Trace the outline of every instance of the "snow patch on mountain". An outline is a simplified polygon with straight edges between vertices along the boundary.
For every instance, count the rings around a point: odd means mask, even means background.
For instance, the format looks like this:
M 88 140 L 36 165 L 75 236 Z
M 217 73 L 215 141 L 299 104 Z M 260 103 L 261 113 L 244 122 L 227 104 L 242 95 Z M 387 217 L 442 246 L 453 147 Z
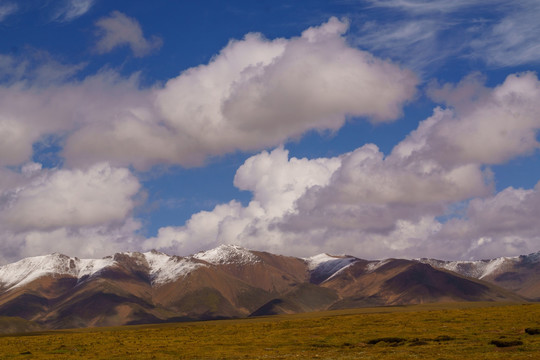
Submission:
M 143 253 L 149 267 L 149 274 L 153 285 L 155 284 L 159 285 L 175 281 L 181 277 L 184 277 L 193 271 L 206 265 L 197 262 L 190 258 L 183 258 L 175 256 L 170 256 L 166 254 L 152 250 L 154 251 Z
M 428 264 L 434 267 L 449 270 L 465 276 L 478 279 L 482 279 L 490 275 L 502 272 L 514 265 L 520 261 L 520 257 L 502 257 L 489 260 L 467 261 L 446 261 L 431 259 L 419 259 L 418 261 Z
M 367 272 L 372 273 L 370 272 L 374 272 L 374 271 L 388 263 L 391 260 L 389 259 L 384 259 L 386 260 L 375 261 L 368 263 L 366 267 L 367 268 Z
M 14 263 L 0 267 L 0 288 L 7 290 L 22 286 L 44 276 L 68 276 L 76 278 L 78 284 L 98 274 L 104 269 L 119 264 L 113 257 L 106 257 L 102 259 L 81 259 L 55 253 L 48 255 L 26 258 Z M 131 252 L 120 253 L 128 256 L 141 265 L 147 265 L 152 284 L 162 284 L 174 281 L 185 276 L 194 270 L 205 265 L 191 258 L 183 258 L 169 255 L 155 251 L 145 253 Z
M 307 258 L 302 259 L 307 262 L 308 268 L 312 275 L 312 279 L 314 279 L 321 282 L 329 279 L 349 266 L 358 260 L 357 258 L 349 256 L 335 256 L 324 253 Z
M 175 281 L 201 267 L 208 266 L 208 263 L 216 265 L 229 264 L 245 265 L 261 262 L 261 258 L 251 251 L 236 245 L 222 245 L 214 249 L 198 253 L 188 257 L 171 256 L 154 250 L 145 253 L 135 252 L 127 252 L 99 259 L 81 259 L 56 253 L 48 255 L 26 258 L 11 264 L 0 266 L 0 290 L 5 291 L 27 284 L 43 276 L 52 276 L 56 277 L 69 276 L 77 279 L 78 284 L 95 276 L 105 269 L 114 266 L 122 266 L 123 260 L 121 255 L 127 256 L 136 263 L 148 269 L 148 274 L 153 285 L 159 285 Z M 540 252 L 513 257 L 502 257 L 490 260 L 468 261 L 445 261 L 425 258 L 416 260 L 434 267 L 449 270 L 471 278 L 483 279 L 489 276 L 495 276 L 506 271 L 519 264 L 535 264 L 540 263 Z M 350 256 L 336 256 L 325 254 L 320 254 L 308 258 L 304 258 L 313 282 L 320 283 L 326 281 L 347 268 L 360 259 Z M 367 262 L 366 270 L 371 273 L 385 264 L 388 260 Z
M 192 256 L 194 259 L 202 260 L 215 265 L 230 264 L 235 264 L 242 265 L 261 262 L 261 259 L 249 250 L 237 245 L 225 244 L 207 251 L 200 252 Z
M 348 256 L 335 256 L 324 253 L 307 258 L 303 259 L 308 263 L 308 268 L 311 272 L 317 269 L 327 269 L 330 271 L 337 268 L 338 269 L 350 264 L 356 260 L 356 258 Z
M 78 279 L 80 279 L 86 276 L 92 277 L 97 274 L 104 269 L 112 266 L 116 264 L 116 263 L 112 258 L 108 257 L 109 258 L 97 259 L 75 259 L 79 261 L 77 265 L 78 271 L 77 275 Z
M 86 276 L 92 276 L 104 269 L 115 264 L 114 260 L 110 258 L 98 259 L 84 259 L 72 258 L 61 254 L 55 253 L 47 255 L 26 258 L 14 263 L 6 265 L 0 267 L 0 285 L 7 290 L 27 284 L 41 277 L 50 275 L 55 276 L 70 276 L 79 279 Z

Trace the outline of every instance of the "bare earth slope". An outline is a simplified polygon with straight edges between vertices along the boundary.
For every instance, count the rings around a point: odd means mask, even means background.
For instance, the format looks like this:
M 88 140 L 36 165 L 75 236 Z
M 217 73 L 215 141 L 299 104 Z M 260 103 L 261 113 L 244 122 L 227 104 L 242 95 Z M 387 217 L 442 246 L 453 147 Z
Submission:
M 154 251 L 143 253 L 134 252 L 120 253 L 101 259 L 80 259 L 58 254 L 34 257 L 0 267 L 0 316 L 20 318 L 46 328 L 68 328 L 231 318 L 261 315 L 294 313 L 356 307 L 466 301 L 509 301 L 522 302 L 527 299 L 540 299 L 538 282 L 539 276 L 538 254 L 504 260 L 453 263 L 427 259 L 417 260 L 390 259 L 379 261 L 368 261 L 345 255 L 339 256 L 323 254 L 303 259 L 250 250 L 232 245 L 223 245 L 217 248 L 187 257 L 172 256 Z
M 540 251 L 532 254 L 513 257 L 503 257 L 489 260 L 471 261 L 443 261 L 431 259 L 421 259 L 421 261 L 435 267 L 449 270 L 470 277 L 489 282 L 514 292 L 526 298 L 536 301 L 540 301 Z

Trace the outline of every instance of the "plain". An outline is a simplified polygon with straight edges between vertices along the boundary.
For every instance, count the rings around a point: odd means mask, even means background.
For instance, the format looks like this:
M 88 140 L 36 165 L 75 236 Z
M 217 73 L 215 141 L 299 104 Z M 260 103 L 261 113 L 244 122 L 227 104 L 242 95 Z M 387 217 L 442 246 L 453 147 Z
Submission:
M 67 359 L 78 358 L 111 359 L 277 359 L 295 358 L 356 359 L 538 359 L 540 354 L 540 303 L 514 304 L 486 303 L 441 303 L 420 305 L 368 308 L 251 318 L 245 319 L 81 329 L 38 332 L 0 337 L 0 359 Z

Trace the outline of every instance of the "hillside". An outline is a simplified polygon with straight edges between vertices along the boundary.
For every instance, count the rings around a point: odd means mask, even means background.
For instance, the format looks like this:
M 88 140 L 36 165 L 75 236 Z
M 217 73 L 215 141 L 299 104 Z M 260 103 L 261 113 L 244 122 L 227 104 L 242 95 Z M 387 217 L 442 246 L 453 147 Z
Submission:
M 431 259 L 420 259 L 420 261 L 429 264 L 434 267 L 448 270 L 466 276 L 482 280 L 499 286 L 514 292 L 522 296 L 535 301 L 540 301 L 540 252 L 536 252 L 528 255 L 524 255 L 513 257 L 503 257 L 489 260 L 471 261 L 443 261 Z
M 297 258 L 250 250 L 235 245 L 223 245 L 217 248 L 186 257 L 172 256 L 155 251 L 143 253 L 133 252 L 120 253 L 101 259 L 80 259 L 60 254 L 53 254 L 25 259 L 0 267 L 0 316 L 17 317 L 51 329 L 234 318 L 373 306 L 472 301 L 519 302 L 537 298 L 538 256 L 519 257 L 520 261 L 509 267 L 504 261 L 494 262 L 489 273 L 479 271 L 459 272 L 461 265 L 450 271 L 451 264 L 434 260 L 414 260 L 392 259 L 369 261 L 350 256 L 317 255 L 309 258 Z

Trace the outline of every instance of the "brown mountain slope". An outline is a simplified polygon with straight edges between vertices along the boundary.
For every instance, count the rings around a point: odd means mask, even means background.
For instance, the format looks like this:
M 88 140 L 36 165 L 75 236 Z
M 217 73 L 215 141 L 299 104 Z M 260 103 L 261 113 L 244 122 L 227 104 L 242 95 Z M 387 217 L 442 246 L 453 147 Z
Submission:
M 279 314 L 321 310 L 371 306 L 415 304 L 438 302 L 483 301 L 525 301 L 522 297 L 488 283 L 464 277 L 448 271 L 439 270 L 416 261 L 390 259 L 378 263 L 359 260 L 339 271 L 318 286 L 300 286 L 289 292 L 268 302 L 252 314 L 253 316 Z
M 304 312 L 338 308 L 462 301 L 525 301 L 523 297 L 488 282 L 468 277 L 414 260 L 401 260 L 367 261 L 348 256 L 318 255 L 308 259 L 302 259 L 248 250 L 235 246 L 222 246 L 216 249 L 185 258 L 155 252 L 143 253 L 122 253 L 99 260 L 83 260 L 58 254 L 26 259 L 12 265 L 0 267 L 0 316 L 19 317 L 47 328 L 61 328 L 118 325 L 175 321 L 211 319 Z M 494 277 L 489 281 L 518 289 L 522 294 L 534 294 L 538 286 L 538 261 L 522 262 L 512 267 L 501 267 L 487 274 Z
M 333 289 L 341 296 L 342 300 L 333 304 L 331 308 L 340 308 L 362 306 L 416 304 L 432 302 L 467 301 L 523 301 L 523 298 L 501 288 L 480 281 L 469 279 L 454 273 L 437 269 L 415 261 L 390 259 L 375 266 L 361 262 L 352 265 L 322 284 L 322 286 Z
M 471 278 L 479 279 L 507 289 L 533 301 L 540 301 L 540 252 L 514 257 L 504 257 L 490 260 L 468 261 L 443 261 L 431 259 L 422 259 L 419 261 L 427 263 L 435 267 L 449 270 Z
M 338 301 L 339 297 L 334 290 L 318 286 L 314 284 L 305 283 L 299 285 L 287 293 L 280 297 L 275 298 L 265 304 L 253 312 L 251 316 L 275 315 L 282 314 L 292 314 L 297 313 L 318 311 L 327 309 L 331 305 Z
M 300 283 L 305 282 L 307 274 L 303 260 L 260 252 L 260 261 L 254 263 L 236 264 L 232 263 L 215 265 L 195 258 L 189 261 L 200 265 L 183 275 L 164 283 L 154 283 L 150 264 L 140 252 L 114 255 L 115 265 L 104 268 L 97 276 L 77 278 L 69 275 L 60 276 L 53 274 L 43 276 L 20 287 L 16 287 L 0 295 L 0 315 L 19 316 L 51 328 L 58 328 L 117 325 L 154 322 L 240 317 L 247 316 L 276 295 L 286 291 Z
M 19 317 L 0 317 L 0 335 L 11 334 L 18 334 L 28 332 L 33 332 L 43 330 L 43 328 L 37 324 L 33 322 L 23 319 Z
M 503 271 L 499 271 L 489 274 L 482 278 L 482 280 L 492 283 L 514 292 L 526 298 L 536 301 L 540 301 L 540 253 L 537 253 L 518 257 L 517 261 L 510 263 Z
M 202 267 L 192 272 L 185 277 L 172 282 L 156 286 L 153 291 L 153 299 L 156 304 L 171 311 L 175 317 L 199 318 L 203 319 L 245 316 L 254 310 L 258 304 L 267 301 L 270 297 L 269 293 L 259 288 L 253 286 L 225 272 L 218 267 L 211 265 L 207 267 Z

